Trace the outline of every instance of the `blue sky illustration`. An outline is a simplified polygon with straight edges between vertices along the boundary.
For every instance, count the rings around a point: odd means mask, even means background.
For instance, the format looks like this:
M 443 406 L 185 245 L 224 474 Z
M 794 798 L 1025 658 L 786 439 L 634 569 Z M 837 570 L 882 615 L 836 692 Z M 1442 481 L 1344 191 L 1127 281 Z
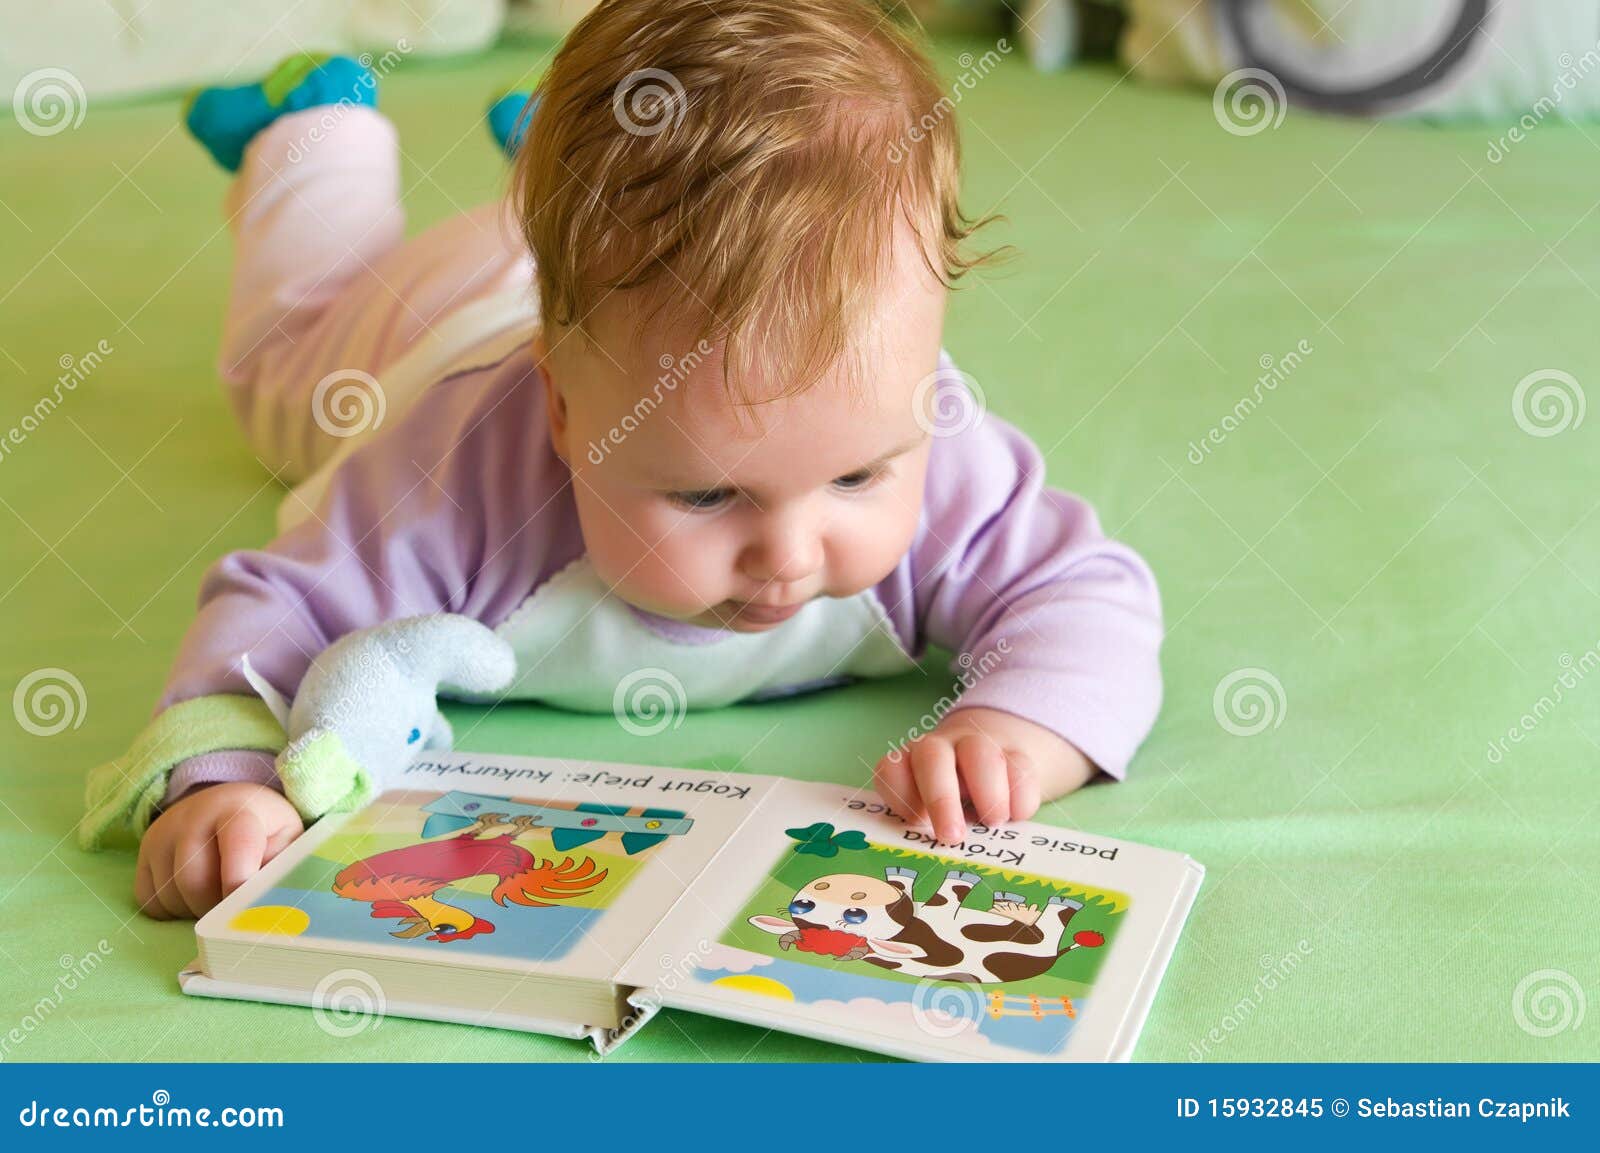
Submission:
M 1035 1019 L 1030 1016 L 990 1017 L 982 988 L 962 983 L 945 983 L 938 986 L 938 996 L 922 993 L 923 1003 L 954 1015 L 978 1019 L 978 1033 L 1001 1046 L 1031 1054 L 1049 1055 L 1059 1051 L 1088 1007 L 1088 998 L 1073 1000 L 1078 1016 L 1074 1018 L 1061 1014 Z M 864 966 L 859 970 L 843 965 L 833 969 L 772 958 L 770 964 L 758 966 L 745 971 L 781 982 L 792 990 L 797 1003 L 804 1004 L 826 999 L 842 1001 L 867 998 L 888 1003 L 912 1003 L 919 987 L 908 982 L 883 980 Z M 709 984 L 736 971 L 727 969 L 700 968 L 694 971 L 698 980 Z

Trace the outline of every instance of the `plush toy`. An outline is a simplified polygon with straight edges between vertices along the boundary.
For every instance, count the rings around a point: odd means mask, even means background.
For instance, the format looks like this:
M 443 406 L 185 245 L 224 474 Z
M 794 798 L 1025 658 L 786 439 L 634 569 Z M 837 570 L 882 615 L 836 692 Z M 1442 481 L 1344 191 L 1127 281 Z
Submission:
M 461 698 L 496 693 L 509 685 L 517 671 L 511 646 L 483 624 L 461 615 L 438 614 L 406 618 L 345 635 L 319 654 L 307 670 L 290 705 L 245 662 L 245 676 L 283 725 L 289 741 L 275 763 L 286 795 L 302 813 L 353 808 L 371 798 L 375 782 L 402 765 L 420 748 L 450 748 L 452 728 L 437 707 L 438 694 Z
M 229 748 L 271 751 L 287 797 L 306 820 L 358 808 L 372 799 L 375 783 L 407 762 L 416 749 L 449 747 L 454 734 L 436 704 L 436 695 L 494 699 L 516 677 L 515 658 L 509 645 L 484 625 L 460 615 L 440 614 L 398 620 L 344 636 L 318 655 L 302 678 L 292 705 L 243 658 L 242 671 L 260 699 L 229 692 L 183 700 L 159 712 L 123 755 L 92 769 L 87 782 L 85 812 L 78 829 L 79 844 L 92 851 L 122 829 L 141 836 L 160 810 L 171 771 L 186 759 Z

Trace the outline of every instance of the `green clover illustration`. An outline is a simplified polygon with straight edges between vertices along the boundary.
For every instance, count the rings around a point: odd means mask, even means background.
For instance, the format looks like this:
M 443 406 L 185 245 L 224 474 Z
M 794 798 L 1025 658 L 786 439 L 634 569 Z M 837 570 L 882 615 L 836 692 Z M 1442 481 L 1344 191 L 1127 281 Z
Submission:
M 849 830 L 835 834 L 834 825 L 826 822 L 817 822 L 805 827 L 785 830 L 786 835 L 798 842 L 793 848 L 794 852 L 828 858 L 836 856 L 841 848 L 856 850 L 866 849 L 868 845 L 864 832 Z

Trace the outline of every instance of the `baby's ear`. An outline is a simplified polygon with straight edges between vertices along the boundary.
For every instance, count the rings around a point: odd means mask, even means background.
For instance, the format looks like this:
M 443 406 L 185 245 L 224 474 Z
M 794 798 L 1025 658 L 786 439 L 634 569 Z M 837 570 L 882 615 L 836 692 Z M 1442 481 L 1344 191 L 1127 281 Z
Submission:
M 548 357 L 544 356 L 541 361 L 546 407 L 547 424 L 552 448 L 563 461 L 569 460 L 567 440 L 569 423 L 566 402 Z M 535 353 L 538 357 L 541 345 L 535 345 Z

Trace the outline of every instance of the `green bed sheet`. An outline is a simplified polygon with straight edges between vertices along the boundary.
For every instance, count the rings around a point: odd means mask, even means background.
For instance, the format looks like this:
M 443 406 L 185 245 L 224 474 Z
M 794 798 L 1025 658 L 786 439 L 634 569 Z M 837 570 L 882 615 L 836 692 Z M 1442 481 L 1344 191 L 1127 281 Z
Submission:
M 1489 130 L 1368 124 L 1296 113 L 1252 137 L 1222 130 L 1206 93 L 1152 89 L 1100 68 L 1038 76 L 1014 52 L 962 94 L 968 210 L 1004 212 L 991 236 L 1021 249 L 1004 271 L 974 278 L 953 300 L 946 344 L 997 413 L 1029 430 L 1047 454 L 1053 481 L 1090 497 L 1110 530 L 1143 551 L 1161 579 L 1169 625 L 1164 713 L 1124 784 L 1094 786 L 1044 810 L 1044 820 L 1188 851 L 1209 873 L 1137 1051 L 1138 1060 L 1593 1058 L 1600 1055 L 1600 771 L 1600 415 L 1583 419 L 1583 390 L 1600 388 L 1600 128 L 1543 123 L 1496 165 L 1486 160 Z M 64 373 L 84 378 L 0 457 L 0 686 L 6 698 L 41 670 L 65 670 L 83 688 L 67 719 L 13 712 L 0 723 L 0 1055 L 7 1059 L 586 1059 L 581 1043 L 391 1018 L 350 1038 L 329 1035 L 303 1010 L 184 999 L 173 976 L 194 951 L 189 925 L 145 921 L 131 904 L 132 852 L 82 854 L 71 837 L 87 768 L 120 752 L 146 718 L 212 559 L 267 540 L 279 492 L 239 437 L 212 368 L 231 247 L 218 210 L 225 179 L 179 129 L 174 98 L 125 106 L 91 100 L 82 124 L 48 137 L 0 123 L 0 432 L 18 427 Z M 647 740 L 602 719 L 521 707 L 451 710 L 470 748 L 734 769 L 850 782 L 948 686 L 939 670 L 784 703 L 706 712 Z M 488 94 L 543 67 L 544 49 L 521 46 L 462 63 L 405 66 L 385 83 L 382 107 L 400 124 L 412 227 L 496 195 L 505 173 L 477 118 Z M 615 1060 L 855 1060 L 854 1051 L 680 1013 L 664 1013 Z M 945 42 L 938 50 L 952 80 L 985 45 Z

